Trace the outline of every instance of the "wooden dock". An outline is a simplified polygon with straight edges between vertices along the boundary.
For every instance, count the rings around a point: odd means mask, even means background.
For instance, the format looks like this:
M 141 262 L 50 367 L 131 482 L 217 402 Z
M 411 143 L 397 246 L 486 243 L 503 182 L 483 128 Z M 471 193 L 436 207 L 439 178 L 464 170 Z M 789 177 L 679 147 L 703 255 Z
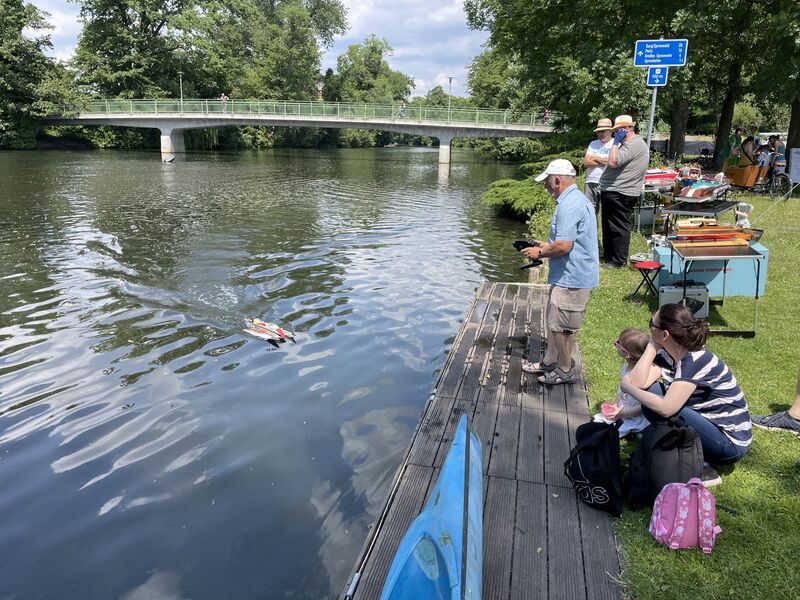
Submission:
M 484 551 L 482 599 L 493 600 L 549 598 L 571 600 L 622 599 L 622 589 L 617 585 L 620 569 L 619 556 L 609 516 L 578 501 L 562 467 L 574 442 L 574 429 L 589 418 L 588 398 L 583 377 L 574 385 L 545 387 L 520 369 L 524 357 L 537 361 L 542 355 L 543 312 L 547 286 L 485 283 L 479 289 L 411 441 L 380 519 L 359 556 L 343 598 L 355 600 L 378 599 L 395 550 L 410 523 L 419 514 L 437 477 L 460 415 L 468 414 L 483 445 L 484 499 Z M 582 362 L 577 355 L 578 368 L 582 374 Z

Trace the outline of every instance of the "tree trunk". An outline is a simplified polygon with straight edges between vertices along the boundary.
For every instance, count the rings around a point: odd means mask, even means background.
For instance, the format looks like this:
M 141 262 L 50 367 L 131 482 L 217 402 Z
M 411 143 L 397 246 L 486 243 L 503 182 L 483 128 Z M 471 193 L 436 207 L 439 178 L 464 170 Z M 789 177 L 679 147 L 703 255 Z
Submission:
M 734 108 L 738 95 L 742 65 L 737 63 L 732 63 L 729 69 L 728 84 L 728 90 L 722 108 L 714 149 L 714 158 L 716 159 L 725 141 L 731 133 Z
M 797 94 L 793 100 L 791 106 L 791 114 L 787 139 L 786 142 L 786 151 L 787 161 L 790 157 L 790 148 L 800 148 L 800 94 Z
M 670 137 L 669 142 L 668 157 L 674 159 L 684 153 L 685 138 L 689 113 L 689 100 L 686 98 L 675 99 L 671 108 L 670 117 Z

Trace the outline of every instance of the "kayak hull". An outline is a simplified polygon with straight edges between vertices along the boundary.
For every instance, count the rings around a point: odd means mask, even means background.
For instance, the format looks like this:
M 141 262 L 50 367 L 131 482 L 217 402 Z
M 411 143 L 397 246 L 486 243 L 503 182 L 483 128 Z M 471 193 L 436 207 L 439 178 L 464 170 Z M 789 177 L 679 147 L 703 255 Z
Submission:
M 466 416 L 462 416 L 438 479 L 422 512 L 412 523 L 402 540 L 395 555 L 384 585 L 381 600 L 441 599 L 479 600 L 481 596 L 482 578 L 482 454 L 480 441 L 470 427 Z

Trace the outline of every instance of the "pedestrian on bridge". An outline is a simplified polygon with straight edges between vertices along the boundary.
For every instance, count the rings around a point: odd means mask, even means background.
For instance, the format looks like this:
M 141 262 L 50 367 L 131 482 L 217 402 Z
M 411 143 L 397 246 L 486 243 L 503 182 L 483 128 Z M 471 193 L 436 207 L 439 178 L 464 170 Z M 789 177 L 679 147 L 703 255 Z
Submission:
M 224 92 L 220 94 L 219 99 L 221 101 L 222 105 L 223 113 L 227 113 L 227 103 L 229 99 L 229 98 Z
M 635 123 L 630 115 L 619 115 L 614 122 L 612 132 L 612 146 L 610 150 L 607 165 L 600 179 L 602 213 L 601 218 L 603 241 L 603 259 L 605 268 L 620 268 L 626 265 L 629 251 L 632 213 L 643 191 L 644 176 L 649 164 L 649 148 L 641 137 L 635 133 Z
M 599 259 L 596 215 L 591 203 L 576 185 L 576 169 L 567 159 L 556 159 L 551 162 L 543 173 L 536 177 L 536 181 L 543 182 L 547 191 L 556 201 L 556 207 L 550 222 L 548 242 L 537 241 L 533 246 L 520 251 L 531 260 L 550 258 L 548 277 L 550 286 L 546 316 L 547 346 L 544 358 L 539 363 L 523 362 L 522 368 L 525 372 L 542 374 L 537 380 L 542 383 L 552 385 L 571 383 L 577 378 L 572 359 L 575 335 L 582 325 L 591 290 L 599 285 Z

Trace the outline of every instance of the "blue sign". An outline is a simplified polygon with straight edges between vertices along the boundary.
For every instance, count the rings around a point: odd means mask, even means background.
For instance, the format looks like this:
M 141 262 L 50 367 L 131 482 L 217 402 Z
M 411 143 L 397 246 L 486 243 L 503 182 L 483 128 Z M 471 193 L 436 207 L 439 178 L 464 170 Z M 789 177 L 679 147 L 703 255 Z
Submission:
M 634 66 L 639 67 L 659 67 L 682 66 L 686 64 L 688 45 L 688 39 L 680 39 L 664 40 L 660 39 L 658 40 L 637 40 L 635 44 L 634 59 Z
M 647 81 L 647 85 L 655 87 L 667 85 L 668 73 L 668 67 L 648 67 Z

